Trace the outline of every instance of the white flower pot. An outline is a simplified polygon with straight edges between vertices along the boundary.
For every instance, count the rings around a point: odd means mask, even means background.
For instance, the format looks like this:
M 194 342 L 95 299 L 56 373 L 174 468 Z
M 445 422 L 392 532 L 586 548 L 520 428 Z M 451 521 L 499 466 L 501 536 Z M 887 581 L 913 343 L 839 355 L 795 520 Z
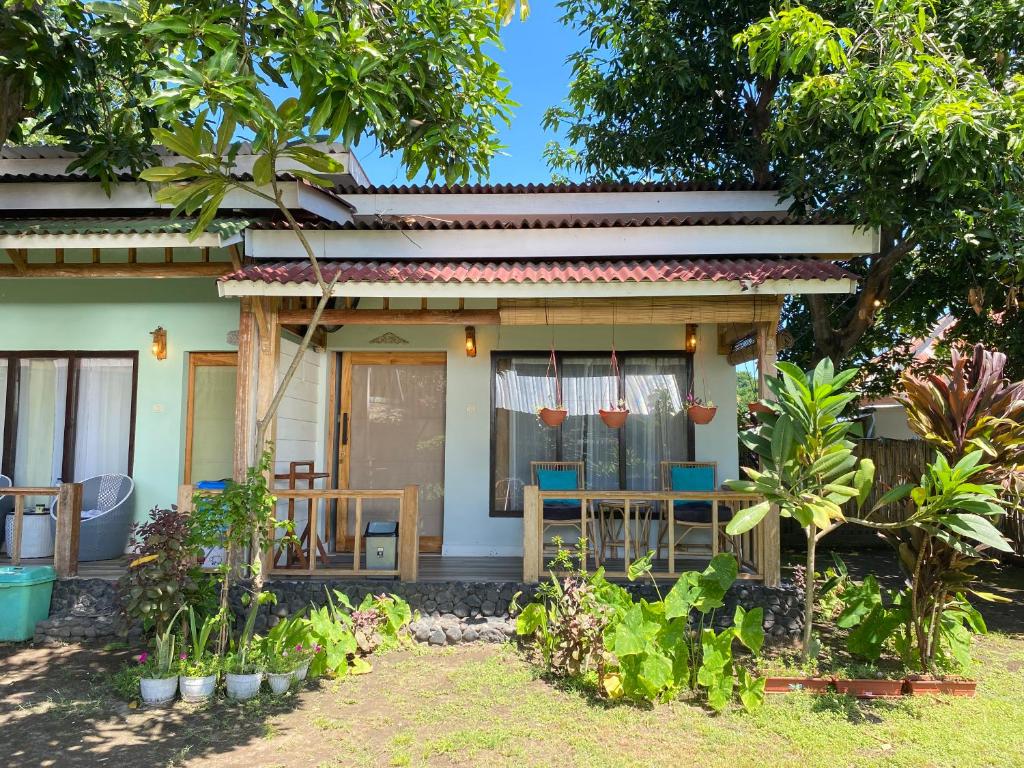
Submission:
M 216 673 L 202 677 L 181 676 L 179 682 L 180 691 L 183 700 L 192 703 L 205 701 L 209 699 L 213 696 L 215 690 L 217 679 Z
M 177 692 L 178 684 L 178 676 L 164 678 L 141 678 L 140 683 L 140 695 L 143 703 L 149 705 L 165 703 L 173 700 Z
M 293 672 L 285 673 L 269 673 L 267 677 L 269 685 L 273 693 L 277 695 L 281 695 L 288 691 L 293 681 Z
M 297 681 L 302 681 L 306 679 L 310 663 L 311 662 L 307 662 L 293 670 L 292 675 L 293 679 Z
M 258 694 L 263 676 L 262 672 L 243 674 L 227 673 L 225 677 L 227 694 L 229 698 L 236 700 L 243 701 L 252 698 Z

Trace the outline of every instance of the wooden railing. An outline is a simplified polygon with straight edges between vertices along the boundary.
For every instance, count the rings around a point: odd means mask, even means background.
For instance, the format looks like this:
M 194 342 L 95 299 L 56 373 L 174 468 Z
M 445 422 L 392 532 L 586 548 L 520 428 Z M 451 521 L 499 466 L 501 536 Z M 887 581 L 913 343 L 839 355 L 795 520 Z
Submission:
M 544 527 L 579 526 L 588 540 L 589 560 L 601 565 L 601 542 L 594 540 L 593 527 L 600 513 L 599 508 L 602 503 L 614 505 L 623 521 L 623 531 L 621 569 L 610 569 L 606 563 L 606 575 L 613 578 L 624 578 L 633 559 L 631 549 L 645 553 L 649 549 L 658 549 L 656 544 L 648 547 L 649 541 L 637 546 L 631 545 L 632 526 L 648 516 L 651 525 L 667 525 L 663 547 L 666 551 L 666 558 L 654 560 L 653 573 L 671 576 L 678 574 L 676 544 L 676 529 L 689 524 L 682 522 L 674 523 L 673 506 L 676 501 L 707 501 L 711 506 L 710 523 L 703 526 L 710 536 L 707 553 L 711 558 L 724 549 L 735 553 L 740 563 L 740 578 L 763 579 L 768 559 L 764 523 L 739 536 L 726 536 L 720 516 L 720 507 L 728 507 L 734 514 L 761 501 L 760 497 L 749 494 L 723 491 L 696 492 L 579 490 L 542 491 L 536 486 L 526 486 L 524 491 L 523 540 L 523 581 L 535 584 L 546 567 L 544 549 L 551 544 L 545 540 Z M 567 498 L 580 502 L 580 521 L 544 521 L 542 513 L 545 500 L 563 500 Z M 661 542 L 661 530 L 655 533 L 655 542 Z
M 273 495 L 280 501 L 309 501 L 308 516 L 303 529 L 294 531 L 299 543 L 280 542 L 273 547 L 273 551 L 265 554 L 265 565 L 270 576 L 325 576 L 336 577 L 370 575 L 375 576 L 398 576 L 402 581 L 415 582 L 418 578 L 419 532 L 418 485 L 412 485 L 396 490 L 306 489 L 273 489 Z M 398 522 L 397 565 L 395 569 L 367 569 L 362 566 L 363 518 L 363 504 L 369 501 L 396 501 L 396 513 L 393 519 Z M 354 505 L 354 531 L 351 566 L 343 567 L 335 566 L 319 532 L 321 517 L 321 501 L 325 509 L 332 501 Z M 184 485 L 179 488 L 179 507 L 189 511 L 194 491 L 192 486 Z M 220 491 L 200 491 L 204 494 L 215 495 Z M 335 557 L 342 560 L 343 554 L 337 553 Z
M 55 535 L 53 565 L 58 577 L 65 578 L 77 575 L 82 495 L 82 485 L 78 483 L 64 483 L 55 487 L 14 487 L 0 488 L 0 496 L 12 496 L 14 500 L 12 540 L 7 543 L 8 551 L 13 565 L 20 565 L 24 519 L 25 498 L 38 496 L 57 497 Z

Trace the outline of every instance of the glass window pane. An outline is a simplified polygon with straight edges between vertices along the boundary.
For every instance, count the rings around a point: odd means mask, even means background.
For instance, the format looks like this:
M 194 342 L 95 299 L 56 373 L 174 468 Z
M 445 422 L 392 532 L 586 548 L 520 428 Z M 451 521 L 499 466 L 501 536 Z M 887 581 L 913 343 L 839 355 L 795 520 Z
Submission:
M 568 461 L 584 461 L 586 487 L 592 489 L 619 489 L 619 430 L 610 429 L 601 421 L 598 410 L 612 407 L 618 400 L 618 382 L 610 371 L 610 356 L 590 357 L 569 356 L 564 359 L 560 367 L 563 395 L 569 413 L 561 429 L 562 459 Z
M 82 480 L 102 474 L 128 474 L 129 450 L 132 429 L 131 414 L 133 379 L 133 360 L 125 358 L 84 358 L 78 361 L 78 381 L 74 468 L 75 480 Z
M 18 423 L 15 456 L 15 486 L 52 486 L 62 477 L 62 468 L 68 363 L 67 359 L 22 359 L 19 368 Z
M 536 415 L 538 408 L 555 406 L 555 388 L 553 380 L 547 377 L 547 359 L 530 356 L 526 357 L 503 357 L 497 359 L 494 389 L 495 414 L 494 419 L 494 510 L 507 512 L 522 511 L 523 488 L 530 483 L 530 463 L 534 461 L 551 461 L 557 458 L 559 430 L 541 426 Z
M 193 483 L 205 480 L 220 480 L 233 477 L 234 415 L 237 386 L 237 368 L 233 365 L 197 365 L 194 369 L 193 387 L 190 478 Z
M 688 423 L 683 405 L 688 387 L 688 361 L 680 356 L 631 356 L 623 362 L 627 408 L 631 411 L 623 431 L 626 459 L 626 488 L 630 490 L 657 490 L 660 486 L 660 461 L 686 461 L 690 456 Z

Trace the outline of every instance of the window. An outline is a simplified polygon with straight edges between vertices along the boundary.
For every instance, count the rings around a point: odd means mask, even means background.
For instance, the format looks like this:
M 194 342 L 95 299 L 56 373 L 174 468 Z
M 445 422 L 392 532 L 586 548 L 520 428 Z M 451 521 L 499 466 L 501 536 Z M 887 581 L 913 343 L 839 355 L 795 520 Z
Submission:
M 20 486 L 50 486 L 61 480 L 80 480 L 103 473 L 132 473 L 137 353 L 132 353 L 0 352 L 0 471 Z
M 493 374 L 492 482 L 494 515 L 517 515 L 522 513 L 523 488 L 530 483 L 531 461 L 584 461 L 588 489 L 657 490 L 660 461 L 692 459 L 693 431 L 683 405 L 692 380 L 692 356 L 682 353 L 655 352 L 651 353 L 619 353 L 620 374 L 618 384 L 611 373 L 608 353 L 563 353 L 557 356 L 562 396 L 569 415 L 558 429 L 541 426 L 535 412 L 541 406 L 555 403 L 554 371 L 548 371 L 548 353 L 503 353 L 492 356 Z M 619 392 L 623 392 L 630 415 L 623 429 L 610 429 L 599 419 L 598 410 L 612 406 Z

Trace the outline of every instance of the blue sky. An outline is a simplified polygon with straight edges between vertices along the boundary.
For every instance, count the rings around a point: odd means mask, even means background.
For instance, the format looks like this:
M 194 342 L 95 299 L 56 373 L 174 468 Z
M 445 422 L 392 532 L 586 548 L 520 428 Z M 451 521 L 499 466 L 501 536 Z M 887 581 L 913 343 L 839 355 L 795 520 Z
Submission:
M 506 146 L 504 153 L 493 160 L 489 182 L 496 183 L 512 183 L 549 182 L 552 176 L 542 157 L 545 144 L 556 136 L 542 128 L 541 123 L 545 109 L 561 102 L 567 94 L 571 69 L 566 63 L 566 58 L 579 47 L 575 33 L 558 22 L 560 11 L 550 0 L 532 3 L 530 18 L 525 22 L 515 20 L 502 30 L 504 50 L 495 52 L 494 57 L 503 68 L 505 77 L 511 82 L 511 97 L 521 105 L 515 111 L 511 126 L 502 130 L 501 139 Z M 373 184 L 407 184 L 406 175 L 397 157 L 380 157 L 377 148 L 364 141 L 356 150 L 356 154 Z

